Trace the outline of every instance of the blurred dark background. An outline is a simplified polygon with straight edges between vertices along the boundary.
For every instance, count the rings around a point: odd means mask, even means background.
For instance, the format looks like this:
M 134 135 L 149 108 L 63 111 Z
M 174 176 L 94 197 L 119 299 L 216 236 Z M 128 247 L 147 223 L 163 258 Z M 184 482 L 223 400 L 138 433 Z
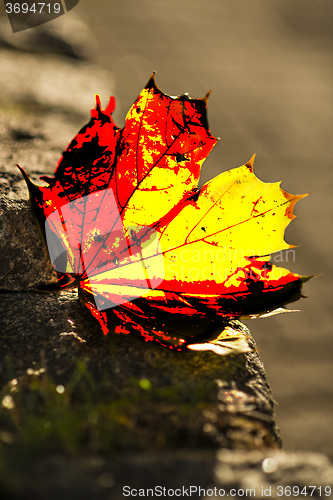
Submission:
M 255 173 L 266 182 L 282 181 L 282 188 L 292 193 L 311 193 L 294 209 L 298 218 L 292 222 L 286 232 L 286 241 L 299 246 L 292 257 L 279 264 L 301 274 L 321 275 L 304 286 L 309 298 L 294 305 L 303 312 L 249 321 L 248 325 L 257 342 L 277 404 L 277 419 L 286 449 L 303 449 L 324 452 L 333 457 L 332 410 L 333 346 L 331 302 L 331 260 L 333 239 L 331 222 L 332 160 L 332 92 L 333 4 L 331 0 L 130 0 L 81 0 L 72 12 L 52 22 L 60 25 L 66 16 L 81 16 L 89 26 L 96 40 L 92 44 L 93 61 L 113 73 L 117 103 L 115 119 L 119 126 L 123 125 L 126 113 L 152 72 L 156 70 L 156 82 L 161 89 L 174 96 L 188 91 L 191 97 L 201 97 L 212 89 L 208 110 L 211 133 L 222 138 L 203 166 L 202 182 L 225 170 L 242 165 L 256 152 Z M 104 105 L 109 96 L 102 95 Z
M 100 44 L 95 57 L 99 64 L 112 71 L 115 79 L 117 106 L 115 119 L 121 126 L 127 111 L 154 70 L 159 87 L 173 96 L 187 91 L 193 97 L 202 97 L 208 90 L 212 90 L 208 110 L 211 133 L 222 138 L 202 168 L 203 182 L 224 170 L 242 165 L 256 152 L 255 171 L 259 178 L 268 182 L 283 180 L 282 187 L 289 192 L 312 194 L 297 205 L 295 212 L 299 217 L 291 223 L 286 233 L 287 241 L 297 245 L 295 260 L 279 264 L 301 274 L 322 274 L 304 287 L 309 298 L 296 304 L 303 312 L 247 322 L 257 342 L 277 404 L 277 417 L 285 447 L 289 449 L 308 449 L 333 454 L 332 416 L 333 345 L 331 305 L 332 283 L 330 279 L 333 236 L 331 223 L 332 195 L 332 93 L 333 3 L 329 0 L 157 0 L 94 0 L 82 0 L 75 11 L 86 20 Z

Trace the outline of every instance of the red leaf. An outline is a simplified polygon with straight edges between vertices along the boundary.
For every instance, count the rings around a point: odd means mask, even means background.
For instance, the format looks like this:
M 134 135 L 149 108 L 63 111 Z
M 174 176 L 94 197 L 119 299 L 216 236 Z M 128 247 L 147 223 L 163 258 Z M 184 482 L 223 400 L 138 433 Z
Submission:
M 155 340 L 172 348 L 211 349 L 222 355 L 231 350 L 245 351 L 249 348 L 243 335 L 226 324 L 229 319 L 264 314 L 300 297 L 302 282 L 306 279 L 271 265 L 266 255 L 291 247 L 282 239 L 285 228 L 293 217 L 292 208 L 301 196 L 291 195 L 281 190 L 277 184 L 264 184 L 253 173 L 253 159 L 241 167 L 223 173 L 197 190 L 201 165 L 217 141 L 209 132 L 206 115 L 207 96 L 202 99 L 192 99 L 187 96 L 171 97 L 159 90 L 152 77 L 129 111 L 123 129 L 118 129 L 112 119 L 115 102 L 112 97 L 106 109 L 102 110 L 98 95 L 91 120 L 74 138 L 62 156 L 53 178 L 45 177 L 46 186 L 34 186 L 23 171 L 29 188 L 32 207 L 47 244 L 52 263 L 60 278 L 59 286 L 78 286 L 80 298 L 99 321 L 105 334 L 111 321 L 117 333 L 137 332 L 147 340 Z M 201 343 L 193 339 L 205 339 L 209 341 Z

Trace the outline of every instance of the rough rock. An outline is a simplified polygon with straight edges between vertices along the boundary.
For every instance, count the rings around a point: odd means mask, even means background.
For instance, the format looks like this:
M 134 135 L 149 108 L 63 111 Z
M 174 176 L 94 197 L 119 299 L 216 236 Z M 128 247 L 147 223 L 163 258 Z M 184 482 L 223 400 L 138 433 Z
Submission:
M 273 402 L 260 359 L 256 353 L 220 357 L 210 352 L 187 352 L 180 354 L 154 344 L 146 344 L 141 338 L 111 334 L 106 339 L 101 335 L 99 326 L 76 298 L 75 292 L 47 295 L 30 293 L 2 294 L 1 350 L 8 363 L 2 366 L 1 381 L 8 382 L 8 364 L 10 364 L 10 379 L 15 378 L 19 380 L 19 388 L 27 384 L 27 373 L 43 367 L 43 377 L 48 376 L 57 384 L 62 384 L 65 388 L 70 382 L 78 362 L 84 362 L 92 382 L 106 402 L 119 401 L 127 394 L 128 398 L 122 402 L 122 413 L 128 421 L 124 428 L 126 434 L 116 434 L 110 443 L 111 448 L 154 449 L 175 447 L 216 446 L 253 449 L 280 446 L 273 416 Z M 17 356 L 18 345 L 24 356 Z
M 177 353 L 131 335 L 102 335 L 99 326 L 78 299 L 75 291 L 52 294 L 35 293 L 35 286 L 50 279 L 52 273 L 27 201 L 27 191 L 15 164 L 20 163 L 36 182 L 41 174 L 52 174 L 61 152 L 77 131 L 88 119 L 95 91 L 102 89 L 106 99 L 113 91 L 112 76 L 87 62 L 73 61 L 72 55 L 26 54 L 17 46 L 15 50 L 7 48 L 3 53 L 3 69 L 0 75 L 0 134 L 1 138 L 0 175 L 1 212 L 0 243 L 1 258 L 0 277 L 1 304 L 0 347 L 3 361 L 0 366 L 1 397 L 0 416 L 0 498 L 68 499 L 122 499 L 122 488 L 126 483 L 136 487 L 153 487 L 160 484 L 166 487 L 225 485 L 245 485 L 243 478 L 257 478 L 257 484 L 268 477 L 261 469 L 268 450 L 278 449 L 281 444 L 275 421 L 273 398 L 254 341 L 243 325 L 233 321 L 233 326 L 247 332 L 253 352 L 220 357 L 210 352 L 193 352 Z M 326 473 L 330 466 L 323 458 L 304 461 L 304 472 Z M 289 454 L 271 455 L 278 463 L 275 473 L 294 470 Z
M 90 63 L 82 61 L 74 61 L 70 58 L 44 52 L 37 55 L 27 54 L 17 50 L 2 50 L 2 70 L 0 74 L 0 192 L 1 199 L 0 210 L 0 249 L 2 257 L 0 265 L 0 288 L 10 290 L 23 290 L 36 285 L 38 281 L 48 280 L 50 276 L 50 267 L 36 229 L 27 200 L 27 190 L 21 174 L 16 167 L 16 163 L 20 164 L 35 182 L 40 182 L 39 177 L 43 174 L 52 174 L 66 146 L 79 129 L 90 120 L 90 110 L 94 105 L 96 90 L 100 93 L 105 104 L 114 91 L 112 75 Z M 43 28 L 44 32 L 48 29 L 54 33 L 54 28 Z

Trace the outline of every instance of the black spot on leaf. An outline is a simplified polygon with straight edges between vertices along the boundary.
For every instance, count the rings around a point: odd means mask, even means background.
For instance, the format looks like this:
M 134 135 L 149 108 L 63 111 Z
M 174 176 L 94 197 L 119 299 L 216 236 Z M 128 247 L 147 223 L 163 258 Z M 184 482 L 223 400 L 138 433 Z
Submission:
M 184 161 L 188 161 L 185 156 L 185 155 L 181 153 L 177 153 L 176 155 L 176 159 L 177 163 Z

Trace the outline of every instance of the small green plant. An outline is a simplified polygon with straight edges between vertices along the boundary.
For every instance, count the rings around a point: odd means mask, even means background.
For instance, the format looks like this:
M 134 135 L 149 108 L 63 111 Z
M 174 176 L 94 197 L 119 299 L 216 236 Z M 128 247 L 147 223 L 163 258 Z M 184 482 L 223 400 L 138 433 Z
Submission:
M 168 445 L 168 435 L 172 435 L 172 424 L 180 407 L 185 419 L 193 405 L 202 412 L 202 392 L 197 386 L 195 392 L 190 390 L 185 396 L 183 387 L 168 386 L 156 387 L 146 378 L 131 378 L 119 392 L 119 387 L 114 387 L 113 380 L 106 379 L 97 385 L 90 372 L 86 360 L 80 360 L 76 365 L 67 383 L 56 383 L 45 369 L 28 369 L 25 375 L 11 380 L 3 389 L 0 396 L 0 454 L 14 453 L 16 461 L 20 456 L 24 461 L 28 456 L 59 452 L 72 455 L 93 452 L 109 455 L 129 445 L 138 449 L 157 448 Z M 160 420 L 155 420 L 156 405 L 160 412 Z

